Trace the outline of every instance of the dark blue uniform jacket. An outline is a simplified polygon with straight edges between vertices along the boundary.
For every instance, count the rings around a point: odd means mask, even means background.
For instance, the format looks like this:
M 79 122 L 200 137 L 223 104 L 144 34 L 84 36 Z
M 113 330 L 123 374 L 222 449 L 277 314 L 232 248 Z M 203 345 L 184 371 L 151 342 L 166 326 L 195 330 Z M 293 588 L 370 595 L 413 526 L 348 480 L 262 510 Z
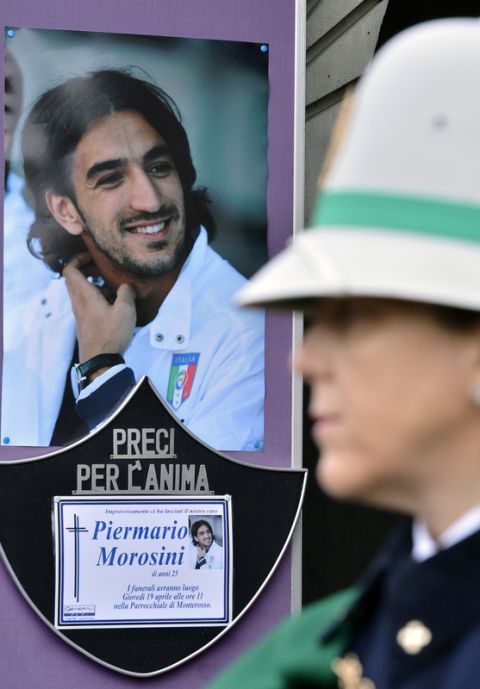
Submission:
M 411 525 L 409 521 L 401 527 L 357 587 L 310 606 L 299 616 L 284 623 L 214 682 L 208 689 L 306 689 L 336 687 L 360 688 L 371 684 L 341 684 L 331 668 L 336 659 L 352 652 L 358 655 L 362 666 L 362 676 L 373 681 L 375 689 L 480 689 L 480 531 L 420 564 L 411 558 Z M 420 643 L 404 644 L 405 631 L 413 629 L 420 630 Z

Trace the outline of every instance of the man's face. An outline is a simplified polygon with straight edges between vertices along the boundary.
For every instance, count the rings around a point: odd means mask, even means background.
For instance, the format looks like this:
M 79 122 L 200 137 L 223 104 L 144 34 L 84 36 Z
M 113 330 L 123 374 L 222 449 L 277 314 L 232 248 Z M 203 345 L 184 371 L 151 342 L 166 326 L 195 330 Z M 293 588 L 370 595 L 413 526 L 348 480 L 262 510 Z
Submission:
M 82 136 L 76 150 L 73 171 L 73 178 L 77 207 L 84 225 L 86 243 L 94 258 L 97 250 L 118 268 L 131 275 L 142 277 L 155 277 L 178 268 L 184 260 L 186 227 L 183 189 L 174 163 L 165 141 L 137 111 L 126 110 L 100 119 Z
M 206 525 L 202 525 L 198 530 L 195 539 L 197 544 L 204 549 L 208 550 L 212 544 L 213 537 L 212 536 L 212 532 L 210 528 Z

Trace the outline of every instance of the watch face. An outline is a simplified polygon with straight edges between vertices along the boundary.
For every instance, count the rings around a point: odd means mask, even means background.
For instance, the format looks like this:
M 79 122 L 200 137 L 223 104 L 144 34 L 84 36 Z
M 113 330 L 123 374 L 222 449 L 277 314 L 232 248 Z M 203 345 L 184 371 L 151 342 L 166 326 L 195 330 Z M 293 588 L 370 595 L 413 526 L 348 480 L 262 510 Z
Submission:
M 75 401 L 77 401 L 82 391 L 90 385 L 93 381 L 89 379 L 90 374 L 102 367 L 109 368 L 118 367 L 111 375 L 115 375 L 122 370 L 121 365 L 126 371 L 131 370 L 126 367 L 124 357 L 119 354 L 107 354 L 109 353 L 96 356 L 82 363 L 74 363 L 70 370 L 70 381 Z M 130 387 L 135 383 L 132 371 Z M 107 379 L 102 379 L 104 383 Z M 128 390 L 125 387 L 125 392 Z
M 71 373 L 72 387 L 74 392 L 74 396 L 77 397 L 83 388 L 86 387 L 87 382 L 87 378 L 82 372 L 82 364 L 77 363 L 72 366 Z
M 89 383 L 88 376 L 101 368 L 108 368 L 125 363 L 124 359 L 120 354 L 114 353 L 104 353 L 93 357 L 84 362 L 74 364 L 72 368 L 72 380 L 75 379 L 75 383 L 72 383 L 74 391 L 76 391 L 76 397 Z

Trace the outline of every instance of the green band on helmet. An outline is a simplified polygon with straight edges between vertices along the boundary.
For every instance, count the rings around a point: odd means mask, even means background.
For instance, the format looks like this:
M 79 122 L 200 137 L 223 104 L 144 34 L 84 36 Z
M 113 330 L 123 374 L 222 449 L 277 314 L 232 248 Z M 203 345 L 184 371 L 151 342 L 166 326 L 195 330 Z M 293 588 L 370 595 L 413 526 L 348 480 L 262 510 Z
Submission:
M 402 231 L 411 233 L 449 237 L 480 242 L 480 207 L 466 204 L 406 196 L 364 192 L 322 192 L 318 197 L 312 220 L 312 228 L 331 226 L 378 228 Z

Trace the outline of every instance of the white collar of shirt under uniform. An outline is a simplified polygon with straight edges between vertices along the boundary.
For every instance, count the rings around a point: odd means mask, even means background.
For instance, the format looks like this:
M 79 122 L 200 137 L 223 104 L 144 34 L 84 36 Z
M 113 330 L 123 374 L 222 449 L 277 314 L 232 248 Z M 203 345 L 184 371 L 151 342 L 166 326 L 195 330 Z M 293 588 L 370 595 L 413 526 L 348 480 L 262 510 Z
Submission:
M 432 538 L 424 522 L 417 520 L 414 521 L 412 529 L 412 539 L 413 543 L 412 552 L 412 558 L 418 562 L 422 562 L 442 550 L 450 547 L 463 540 L 480 529 L 480 505 L 476 505 L 465 513 L 458 519 L 436 540 Z

